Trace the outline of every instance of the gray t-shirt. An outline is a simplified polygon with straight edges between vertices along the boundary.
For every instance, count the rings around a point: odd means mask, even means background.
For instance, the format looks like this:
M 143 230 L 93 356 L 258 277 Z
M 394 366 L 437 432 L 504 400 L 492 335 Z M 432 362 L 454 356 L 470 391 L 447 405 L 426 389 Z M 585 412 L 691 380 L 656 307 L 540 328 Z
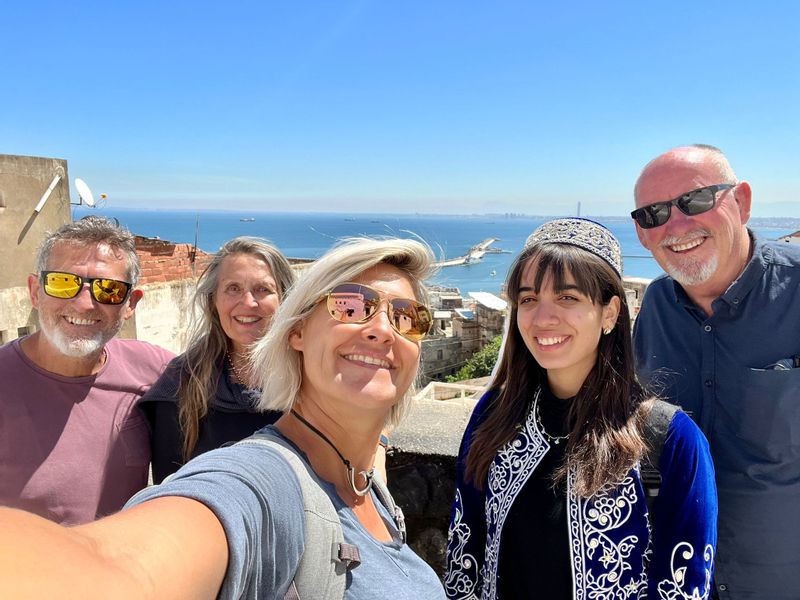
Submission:
M 271 447 L 259 445 L 237 445 L 208 452 L 191 461 L 161 485 L 145 489 L 129 501 L 127 508 L 161 496 L 184 496 L 200 501 L 212 510 L 223 525 L 229 546 L 229 562 L 219 599 L 281 599 L 292 582 L 303 552 L 304 534 L 303 497 L 295 473 L 286 461 Z M 432 569 L 400 540 L 398 529 L 373 491 L 373 500 L 393 537 L 393 541 L 384 543 L 372 537 L 338 496 L 333 485 L 322 481 L 322 487 L 336 508 L 346 542 L 358 547 L 362 563 L 347 574 L 345 600 L 421 600 L 445 598 L 441 584 Z

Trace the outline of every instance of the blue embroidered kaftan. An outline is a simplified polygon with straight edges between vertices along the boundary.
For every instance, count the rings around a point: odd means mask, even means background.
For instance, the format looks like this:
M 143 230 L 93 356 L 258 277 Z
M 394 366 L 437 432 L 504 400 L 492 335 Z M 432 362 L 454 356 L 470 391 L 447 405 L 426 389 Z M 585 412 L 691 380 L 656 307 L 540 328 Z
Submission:
M 651 524 L 638 468 L 633 468 L 622 482 L 587 499 L 579 498 L 574 492 L 574 473 L 567 476 L 567 517 L 574 600 L 626 599 L 697 600 L 709 598 L 716 540 L 717 501 L 713 467 L 705 437 L 685 413 L 677 411 L 670 423 L 658 467 L 662 477 L 656 512 Z M 448 598 L 463 600 L 493 600 L 498 598 L 498 564 L 503 529 L 512 504 L 550 447 L 537 426 L 533 404 L 517 435 L 499 451 L 489 470 L 486 489 L 482 492 L 464 481 L 464 467 L 472 434 L 487 415 L 494 394 L 488 393 L 477 404 L 463 437 L 457 465 L 456 495 L 448 542 L 448 565 L 444 584 Z M 531 532 L 531 544 L 536 542 L 536 532 Z

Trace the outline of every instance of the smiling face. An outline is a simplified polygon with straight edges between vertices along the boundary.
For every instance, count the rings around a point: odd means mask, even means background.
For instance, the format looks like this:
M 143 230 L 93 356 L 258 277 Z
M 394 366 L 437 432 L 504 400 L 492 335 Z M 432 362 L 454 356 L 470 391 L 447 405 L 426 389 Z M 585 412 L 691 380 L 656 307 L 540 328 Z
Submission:
M 302 381 L 300 395 L 303 399 L 321 405 L 326 411 L 355 414 L 371 413 L 378 419 L 384 419 L 393 405 L 399 402 L 414 380 L 418 368 L 420 352 L 419 343 L 404 338 L 391 327 L 387 313 L 388 305 L 384 300 L 374 317 L 363 323 L 340 323 L 330 316 L 324 302 L 320 302 L 295 333 L 290 336 L 290 346 L 302 354 Z M 382 296 L 416 299 L 410 279 L 404 272 L 390 265 L 381 264 L 367 270 L 351 281 L 367 285 L 379 291 Z
M 636 227 L 639 240 L 652 254 L 661 267 L 691 294 L 693 288 L 703 295 L 715 297 L 722 294 L 743 269 L 749 257 L 750 240 L 745 226 L 750 215 L 750 187 L 745 181 L 732 188 L 717 192 L 715 206 L 707 212 L 693 216 L 686 216 L 673 205 L 669 220 L 664 225 L 650 229 Z M 635 194 L 637 208 L 674 198 L 692 190 L 722 183 L 734 183 L 731 172 L 725 172 L 714 159 L 714 153 L 699 148 L 679 148 L 660 156 L 647 166 L 637 182 Z
M 604 328 L 614 327 L 619 313 L 620 299 L 614 295 L 606 306 L 593 303 L 591 298 L 579 290 L 571 273 L 565 272 L 563 289 L 554 289 L 553 277 L 546 275 L 537 294 L 535 287 L 538 263 L 534 257 L 525 265 L 520 282 L 517 304 L 516 324 L 526 346 L 538 363 L 546 370 L 550 388 L 557 397 L 566 398 L 575 395 L 596 363 L 600 337 Z
M 266 332 L 279 303 L 278 287 L 270 268 L 260 257 L 248 254 L 232 254 L 224 258 L 219 268 L 217 288 L 214 293 L 214 304 L 223 330 L 232 343 L 233 349 L 236 353 L 243 353 L 248 346 L 260 339 Z
M 28 284 L 32 305 L 38 310 L 40 330 L 47 343 L 62 355 L 79 358 L 88 357 L 101 351 L 107 342 L 119 332 L 125 320 L 130 317 L 141 294 L 138 290 L 132 291 L 127 300 L 119 305 L 100 304 L 91 297 L 89 287 L 85 284 L 76 297 L 67 299 L 50 297 L 46 294 L 37 273 L 29 277 Z M 105 244 L 93 245 L 83 245 L 61 241 L 55 245 L 48 259 L 47 270 L 73 273 L 85 278 L 106 278 L 129 281 L 128 264 L 125 256 Z

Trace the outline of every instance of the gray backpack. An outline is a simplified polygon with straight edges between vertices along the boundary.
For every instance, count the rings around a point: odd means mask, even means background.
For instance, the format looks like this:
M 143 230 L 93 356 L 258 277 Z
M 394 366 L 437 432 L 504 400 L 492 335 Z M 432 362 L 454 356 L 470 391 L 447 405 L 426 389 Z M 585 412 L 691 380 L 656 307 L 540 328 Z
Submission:
M 320 486 L 318 476 L 290 444 L 272 432 L 261 431 L 238 443 L 265 445 L 278 451 L 295 472 L 303 494 L 305 531 L 304 550 L 292 583 L 284 596 L 284 600 L 337 599 L 344 597 L 347 572 L 360 565 L 360 554 L 357 547 L 345 542 L 340 521 L 332 501 Z M 373 480 L 373 486 L 380 501 L 393 517 L 404 543 L 406 539 L 404 516 L 400 508 L 396 506 L 386 486 L 377 474 Z
M 645 497 L 649 513 L 653 514 L 654 505 L 660 489 L 661 477 L 658 466 L 668 429 L 673 417 L 680 407 L 657 399 L 652 406 L 644 432 L 644 437 L 648 447 L 648 451 L 640 463 L 640 474 L 645 493 Z

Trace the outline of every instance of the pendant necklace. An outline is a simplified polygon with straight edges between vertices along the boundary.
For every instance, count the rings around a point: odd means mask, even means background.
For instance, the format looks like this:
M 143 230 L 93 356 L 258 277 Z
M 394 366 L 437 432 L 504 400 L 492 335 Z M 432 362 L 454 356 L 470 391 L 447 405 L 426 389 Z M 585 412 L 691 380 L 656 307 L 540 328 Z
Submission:
M 569 438 L 569 434 L 561 436 L 554 436 L 548 433 L 544 427 L 540 415 L 539 402 L 540 390 L 537 390 L 534 400 L 534 414 L 537 427 L 544 438 L 549 442 L 556 445 L 560 444 L 561 441 Z
M 331 446 L 342 461 L 345 467 L 346 479 L 351 489 L 357 496 L 362 497 L 368 494 L 372 486 L 375 467 L 373 466 L 369 471 L 363 470 L 357 474 L 364 478 L 366 482 L 365 488 L 360 489 L 356 486 L 355 477 L 355 470 L 351 465 L 350 461 L 345 458 L 328 437 L 310 423 L 293 409 L 289 412 L 314 433 L 324 440 L 327 444 Z
M 229 350 L 226 352 L 230 368 L 236 380 L 236 382 L 242 385 L 246 385 L 244 379 L 239 371 L 236 367 L 231 354 Z

